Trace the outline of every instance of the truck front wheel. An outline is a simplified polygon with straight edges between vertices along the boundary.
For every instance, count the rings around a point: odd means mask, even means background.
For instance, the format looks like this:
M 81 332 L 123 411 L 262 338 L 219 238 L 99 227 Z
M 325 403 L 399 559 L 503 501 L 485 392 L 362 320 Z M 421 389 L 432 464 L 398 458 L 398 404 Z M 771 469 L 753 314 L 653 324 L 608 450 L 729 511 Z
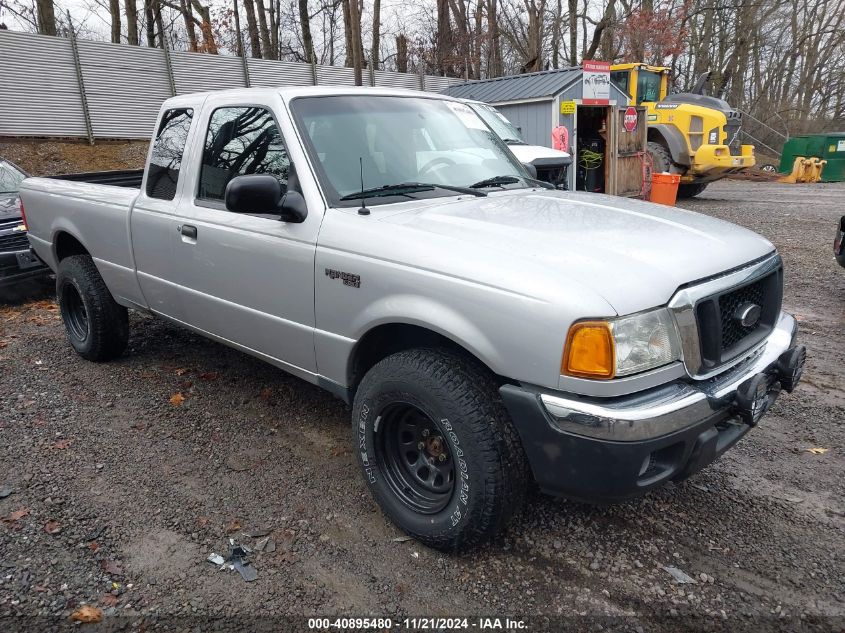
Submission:
M 127 310 L 115 301 L 89 255 L 74 255 L 63 259 L 59 264 L 56 274 L 57 299 L 69 342 L 78 354 L 88 360 L 100 362 L 110 360 L 120 356 L 126 348 L 129 334 Z
M 454 550 L 475 545 L 488 539 L 501 530 L 523 503 L 530 472 L 516 431 L 502 402 L 492 375 L 471 360 L 451 351 L 439 349 L 416 349 L 393 354 L 376 364 L 364 377 L 356 393 L 353 408 L 353 428 L 357 457 L 370 491 L 385 514 L 402 529 L 428 546 L 443 550 Z

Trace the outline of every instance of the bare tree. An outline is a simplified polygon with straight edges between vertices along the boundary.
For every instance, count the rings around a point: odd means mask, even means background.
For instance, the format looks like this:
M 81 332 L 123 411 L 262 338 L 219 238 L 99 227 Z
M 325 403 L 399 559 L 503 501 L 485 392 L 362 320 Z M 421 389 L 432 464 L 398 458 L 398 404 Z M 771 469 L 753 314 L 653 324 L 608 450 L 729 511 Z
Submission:
M 379 50 L 380 44 L 380 40 L 381 0 L 373 0 L 372 43 L 370 58 L 370 63 L 374 69 L 378 69 L 380 62 L 380 54 Z
M 305 60 L 309 63 L 316 63 L 316 58 L 311 30 L 310 17 L 307 0 L 298 0 L 299 17 L 302 33 L 302 39 L 303 43 Z
M 38 31 L 40 34 L 56 36 L 57 33 L 56 24 L 56 19 L 54 9 L 53 0 L 36 0 L 36 6 Z
M 127 26 L 127 42 L 131 45 L 139 45 L 138 18 L 138 14 L 136 0 L 125 0 L 125 11 Z

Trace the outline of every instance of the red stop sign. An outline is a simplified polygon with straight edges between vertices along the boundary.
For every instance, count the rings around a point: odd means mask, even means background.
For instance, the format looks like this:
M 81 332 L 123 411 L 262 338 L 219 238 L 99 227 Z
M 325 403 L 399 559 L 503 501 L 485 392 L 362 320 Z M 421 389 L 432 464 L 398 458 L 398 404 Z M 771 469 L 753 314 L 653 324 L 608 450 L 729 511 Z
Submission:
M 624 114 L 623 119 L 623 125 L 624 129 L 628 132 L 633 132 L 636 130 L 638 122 L 638 114 L 636 108 L 632 106 L 628 106 Z

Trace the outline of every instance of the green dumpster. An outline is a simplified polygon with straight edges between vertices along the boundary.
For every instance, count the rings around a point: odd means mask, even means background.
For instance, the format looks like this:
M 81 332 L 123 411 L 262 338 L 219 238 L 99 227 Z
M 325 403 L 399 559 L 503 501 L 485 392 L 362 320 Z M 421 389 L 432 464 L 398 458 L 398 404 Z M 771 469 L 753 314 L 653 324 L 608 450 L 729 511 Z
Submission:
M 798 136 L 791 138 L 785 143 L 782 153 L 779 171 L 786 174 L 791 172 L 796 157 L 801 156 L 806 158 L 815 157 L 827 161 L 821 175 L 821 182 L 838 182 L 845 181 L 845 132 L 830 133 Z

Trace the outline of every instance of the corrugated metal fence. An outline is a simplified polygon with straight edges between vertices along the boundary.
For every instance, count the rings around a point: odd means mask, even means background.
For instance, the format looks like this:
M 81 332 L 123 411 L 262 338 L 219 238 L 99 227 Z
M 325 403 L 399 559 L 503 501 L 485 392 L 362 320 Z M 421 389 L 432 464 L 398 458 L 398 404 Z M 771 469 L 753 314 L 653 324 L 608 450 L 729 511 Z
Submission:
M 175 94 L 248 86 L 258 87 L 328 85 L 354 85 L 354 71 L 349 68 L 257 59 L 244 60 L 239 57 L 168 51 L 159 49 L 45 36 L 0 30 L 0 67 L 4 79 L 0 107 L 0 136 L 49 136 L 103 138 L 146 138 L 150 135 L 161 102 Z M 435 76 L 364 70 L 365 85 L 424 90 L 438 92 L 462 80 Z

